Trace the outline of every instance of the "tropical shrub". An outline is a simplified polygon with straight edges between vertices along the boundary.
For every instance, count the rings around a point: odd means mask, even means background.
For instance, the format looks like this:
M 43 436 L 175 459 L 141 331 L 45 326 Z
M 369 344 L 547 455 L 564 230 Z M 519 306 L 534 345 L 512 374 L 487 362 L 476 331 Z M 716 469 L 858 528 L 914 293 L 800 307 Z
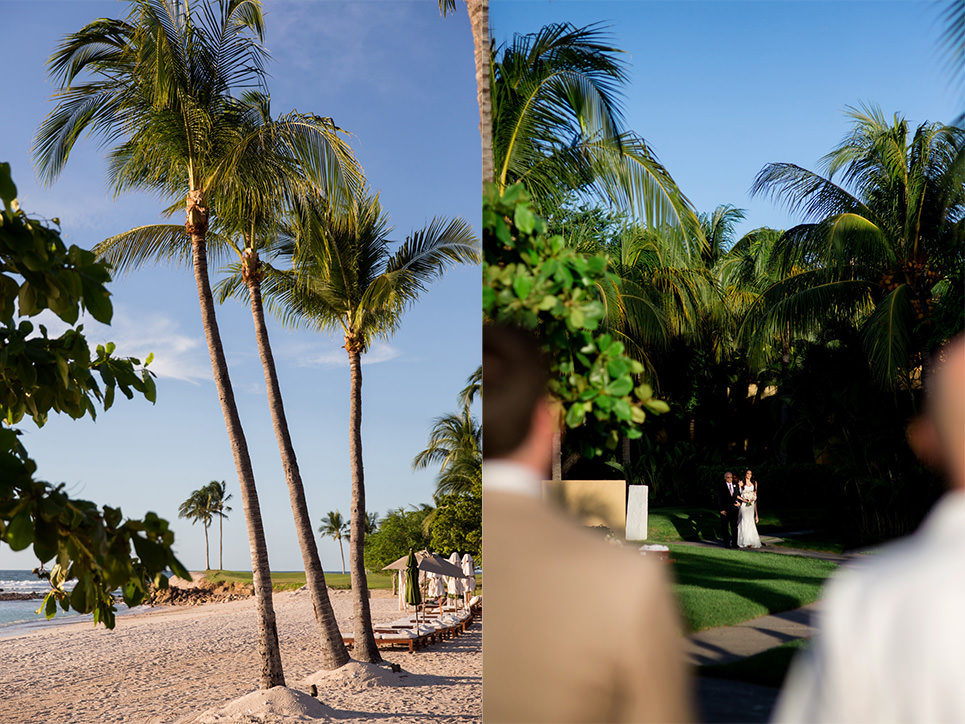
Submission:
M 20 431 L 9 427 L 28 415 L 41 427 L 52 409 L 74 418 L 95 417 L 97 405 L 110 409 L 117 389 L 130 399 L 137 392 L 153 402 L 156 390 L 152 375 L 137 359 L 113 357 L 114 345 L 98 346 L 93 354 L 77 321 L 82 308 L 100 323 L 109 324 L 113 313 L 106 284 L 111 279 L 106 265 L 89 252 L 63 243 L 58 231 L 28 217 L 19 207 L 8 163 L 0 163 L 0 198 L 5 206 L 0 216 L 0 402 L 4 416 L 0 428 L 0 541 L 18 552 L 31 546 L 40 563 L 55 562 L 47 574 L 51 588 L 41 607 L 48 619 L 55 615 L 57 607 L 93 614 L 94 621 L 112 629 L 116 618 L 112 592 L 120 587 L 125 603 L 132 607 L 143 602 L 151 586 L 166 587 L 168 568 L 181 577 L 190 575 L 172 552 L 174 536 L 166 521 L 149 511 L 143 519 L 125 519 L 120 509 L 68 497 L 63 488 L 35 478 L 37 466 L 19 440 Z M 48 309 L 71 327 L 58 337 L 50 337 L 44 325 L 34 326 L 28 319 Z M 70 580 L 77 581 L 70 593 L 63 586 Z
M 584 427 L 595 432 L 585 443 L 583 453 L 592 457 L 617 446 L 621 434 L 632 440 L 643 435 L 639 427 L 649 411 L 656 414 L 668 411 L 667 403 L 654 398 L 651 386 L 641 381 L 643 365 L 626 354 L 623 344 L 602 328 L 606 312 L 598 287 L 613 281 L 607 271 L 607 262 L 604 256 L 582 254 L 568 247 L 561 237 L 546 235 L 546 223 L 533 212 L 527 191 L 517 184 L 500 193 L 491 184 L 485 192 L 483 214 L 484 237 L 483 314 L 489 322 L 512 325 L 532 331 L 538 338 L 550 366 L 549 391 L 563 405 L 565 425 L 570 428 Z

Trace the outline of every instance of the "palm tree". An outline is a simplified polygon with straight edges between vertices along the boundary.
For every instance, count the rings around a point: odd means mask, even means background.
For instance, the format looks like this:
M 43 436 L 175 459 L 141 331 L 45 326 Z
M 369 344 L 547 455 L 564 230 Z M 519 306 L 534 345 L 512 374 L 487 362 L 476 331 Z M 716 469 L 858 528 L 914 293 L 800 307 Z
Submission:
M 322 519 L 321 524 L 318 530 L 323 536 L 331 537 L 338 542 L 339 546 L 342 565 L 342 573 L 345 574 L 345 569 L 344 554 L 342 544 L 342 539 L 349 537 L 349 526 L 348 522 L 344 521 L 340 512 L 336 511 L 330 511 L 326 517 Z
M 223 570 L 223 521 L 232 508 L 226 505 L 227 501 L 231 499 L 233 495 L 226 493 L 227 485 L 225 481 L 211 481 L 206 487 L 211 503 L 212 514 L 218 517 L 219 523 L 219 570 Z
M 467 378 L 466 385 L 460 392 L 458 398 L 461 407 L 466 408 L 470 407 L 473 403 L 476 397 L 480 394 L 482 386 L 482 367 L 481 365 Z
M 472 416 L 461 413 L 444 415 L 434 420 L 427 447 L 418 454 L 413 461 L 413 469 L 423 469 L 435 464 L 441 465 L 437 480 L 436 495 L 467 493 L 481 478 L 481 429 L 478 423 Z
M 897 114 L 889 121 L 877 107 L 848 108 L 847 114 L 853 124 L 850 134 L 823 159 L 823 175 L 790 163 L 773 163 L 764 167 L 755 180 L 753 191 L 781 199 L 791 210 L 803 212 L 805 222 L 784 232 L 774 251 L 779 278 L 759 296 L 747 327 L 756 340 L 806 338 L 836 319 L 859 329 L 872 372 L 883 386 L 914 387 L 912 370 L 923 363 L 930 326 L 929 313 L 953 285 L 954 270 L 962 268 L 965 207 L 965 130 L 939 123 L 921 123 L 909 138 L 909 123 Z
M 701 239 L 700 229 L 693 208 L 643 139 L 622 127 L 621 90 L 628 78 L 624 63 L 618 58 L 620 51 L 607 44 L 608 36 L 598 24 L 580 28 L 564 23 L 547 25 L 536 33 L 514 36 L 513 41 L 498 48 L 493 63 L 493 147 L 496 184 L 500 189 L 521 181 L 544 216 L 577 198 L 597 200 L 630 211 L 651 228 L 664 228 L 684 239 Z
M 436 495 L 468 493 L 476 483 L 481 482 L 482 455 L 481 450 L 481 427 L 470 412 L 470 406 L 481 385 L 481 366 L 467 378 L 467 386 L 458 394 L 463 409 L 457 414 L 447 414 L 434 420 L 427 447 L 413 459 L 413 469 L 423 469 L 431 465 L 440 464 Z
M 331 119 L 292 113 L 272 120 L 268 95 L 249 92 L 244 99 L 252 108 L 247 120 L 248 132 L 232 153 L 232 174 L 216 195 L 222 209 L 220 221 L 229 245 L 239 260 L 229 268 L 232 274 L 220 289 L 220 302 L 232 294 L 246 298 L 251 310 L 258 349 L 262 363 L 273 426 L 289 493 L 289 497 L 308 585 L 323 642 L 322 667 L 334 669 L 350 661 L 330 600 L 313 530 L 303 484 L 286 417 L 264 313 L 261 288 L 264 275 L 259 251 L 272 255 L 283 234 L 283 219 L 308 195 L 323 193 L 335 200 L 352 196 L 362 175 L 355 158 Z
M 207 487 L 203 487 L 192 492 L 187 499 L 180 504 L 178 514 L 180 518 L 185 518 L 194 523 L 200 522 L 203 526 L 205 538 L 206 570 L 210 570 L 208 530 L 214 515 L 213 503 L 211 494 Z
M 270 308 L 280 313 L 285 321 L 307 324 L 321 330 L 339 330 L 343 335 L 350 368 L 350 431 L 349 448 L 352 479 L 352 497 L 350 521 L 350 563 L 355 621 L 355 656 L 362 661 L 376 662 L 381 660 L 374 640 L 364 565 L 365 496 L 361 433 L 361 357 L 375 339 L 388 337 L 398 328 L 404 313 L 433 280 L 454 264 L 478 262 L 478 243 L 466 221 L 434 219 L 428 226 L 410 235 L 394 252 L 390 252 L 390 228 L 377 196 L 364 196 L 334 204 L 317 199 L 303 207 L 294 220 L 290 243 L 281 250 L 281 257 L 291 259 L 291 267 L 285 271 L 267 266 L 264 287 Z
M 263 18 L 260 0 L 221 0 L 217 3 L 161 0 L 130 0 L 130 10 L 125 20 L 98 19 L 67 37 L 50 60 L 50 74 L 59 82 L 58 103 L 39 129 L 34 150 L 42 177 L 49 183 L 60 174 L 78 138 L 89 131 L 113 146 L 109 156 L 109 173 L 115 193 L 134 188 L 155 190 L 173 199 L 185 199 L 186 222 L 182 230 L 171 226 L 166 236 L 137 235 L 102 251 L 119 266 L 134 266 L 156 257 L 185 261 L 187 246 L 165 243 L 174 236 L 187 235 L 212 369 L 239 480 L 248 533 L 259 622 L 258 645 L 262 664 L 261 687 L 284 685 L 272 599 L 270 572 L 258 497 L 247 446 L 229 378 L 208 277 L 209 200 L 226 173 L 225 161 L 243 134 L 249 107 L 231 94 L 236 90 L 262 86 L 264 78 Z M 222 252 L 215 238 L 213 253 Z M 88 82 L 78 81 L 86 73 Z
M 492 113 L 491 90 L 492 67 L 491 56 L 491 43 L 489 31 L 489 0 L 465 0 L 471 25 L 474 48 L 474 56 L 480 124 L 480 132 L 482 152 L 482 178 L 483 184 L 494 181 L 492 145 Z M 455 0 L 438 0 L 439 9 L 443 16 L 455 11 L 456 4 Z
M 377 512 L 367 512 L 364 525 L 365 535 L 369 535 L 377 530 L 381 518 Z

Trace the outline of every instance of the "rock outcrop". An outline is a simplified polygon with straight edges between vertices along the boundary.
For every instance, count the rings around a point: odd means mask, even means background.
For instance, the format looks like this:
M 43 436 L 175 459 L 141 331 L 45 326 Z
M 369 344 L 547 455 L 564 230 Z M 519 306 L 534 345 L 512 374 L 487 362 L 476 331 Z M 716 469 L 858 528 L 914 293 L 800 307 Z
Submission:
M 170 585 L 164 589 L 154 589 L 146 603 L 153 605 L 164 605 L 191 606 L 209 603 L 219 603 L 247 598 L 253 595 L 253 589 L 251 585 L 239 583 L 218 582 L 214 583 L 205 580 L 197 581 L 190 587 L 182 587 Z

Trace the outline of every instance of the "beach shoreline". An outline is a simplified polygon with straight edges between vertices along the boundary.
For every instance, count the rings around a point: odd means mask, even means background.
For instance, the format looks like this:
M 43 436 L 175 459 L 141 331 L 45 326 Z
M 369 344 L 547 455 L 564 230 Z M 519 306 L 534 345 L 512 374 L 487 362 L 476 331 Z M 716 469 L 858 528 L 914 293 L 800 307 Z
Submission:
M 151 722 L 187 720 L 257 689 L 260 668 L 255 649 L 257 625 L 253 598 L 192 606 L 157 606 L 118 617 L 116 629 L 109 631 L 85 621 L 66 622 L 0 638 L 0 686 L 5 693 L 0 703 L 0 720 L 7 722 L 48 721 Z M 395 714 L 404 712 L 406 721 L 423 717 L 442 722 L 464 722 L 481 720 L 482 684 L 481 626 L 478 622 L 464 635 L 411 654 L 400 649 L 382 652 L 385 659 L 412 673 L 413 685 L 391 690 L 373 685 L 319 687 L 319 699 L 336 712 L 339 721 L 365 721 L 375 718 L 392 720 Z M 273 596 L 287 686 L 304 691 L 303 680 L 318 671 L 318 631 L 307 591 L 277 593 Z M 401 616 L 396 599 L 388 591 L 373 591 L 371 604 L 374 623 L 385 623 Z M 350 631 L 353 623 L 350 591 L 329 590 L 341 631 Z

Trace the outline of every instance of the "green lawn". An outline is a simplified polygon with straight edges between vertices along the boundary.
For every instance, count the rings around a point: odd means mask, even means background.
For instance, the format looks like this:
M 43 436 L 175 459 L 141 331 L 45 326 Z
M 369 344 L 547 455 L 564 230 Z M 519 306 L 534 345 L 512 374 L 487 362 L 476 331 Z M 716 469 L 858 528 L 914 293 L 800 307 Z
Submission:
M 718 539 L 720 527 L 718 512 L 710 509 L 683 507 L 652 508 L 648 517 L 648 542 L 663 543 L 682 541 L 713 541 Z M 761 515 L 758 526 L 759 532 L 764 535 L 777 535 L 785 531 L 807 530 L 822 526 L 821 513 L 809 510 L 795 510 Z M 844 551 L 843 544 L 827 539 L 827 534 L 816 533 L 805 533 L 776 544 L 783 547 L 840 553 Z
M 724 625 L 731 625 L 763 615 L 794 609 L 817 600 L 824 581 L 836 568 L 836 563 L 790 555 L 676 545 L 670 543 L 673 572 L 676 579 L 675 590 L 687 628 L 692 632 Z
M 798 639 L 738 661 L 722 664 L 703 665 L 697 669 L 698 676 L 706 676 L 736 680 L 759 685 L 778 688 L 782 686 L 792 659 L 799 652 L 805 649 L 808 643 L 806 639 Z
M 273 571 L 271 575 L 274 590 L 295 590 L 305 585 L 306 580 L 304 571 Z M 206 575 L 207 579 L 213 582 L 227 581 L 251 584 L 253 574 L 249 571 L 207 571 Z M 391 575 L 379 573 L 370 573 L 367 578 L 369 589 L 392 589 Z M 350 589 L 350 574 L 326 573 L 325 577 L 327 586 L 337 589 Z
M 303 571 L 272 571 L 273 590 L 279 591 L 286 590 L 295 590 L 305 585 L 306 579 Z M 216 582 L 224 581 L 251 584 L 253 574 L 249 571 L 218 571 L 212 570 L 206 572 L 206 576 L 209 581 Z M 367 579 L 369 589 L 392 590 L 392 574 L 386 573 L 369 573 Z M 326 573 L 325 577 L 327 586 L 337 589 L 351 589 L 350 574 Z M 481 590 L 482 586 L 482 575 L 477 575 L 477 596 Z

